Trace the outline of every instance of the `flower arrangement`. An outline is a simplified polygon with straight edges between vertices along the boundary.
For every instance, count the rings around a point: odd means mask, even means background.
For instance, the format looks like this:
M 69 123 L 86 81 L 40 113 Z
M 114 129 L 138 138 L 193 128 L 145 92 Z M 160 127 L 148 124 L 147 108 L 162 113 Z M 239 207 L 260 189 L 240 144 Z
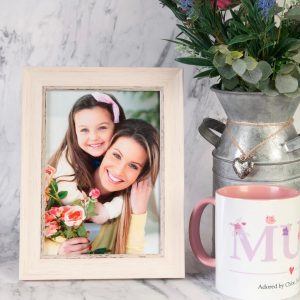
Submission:
M 55 169 L 49 165 L 46 170 L 46 186 L 45 191 L 46 207 L 44 216 L 45 224 L 45 228 L 44 233 L 45 237 L 49 238 L 56 241 L 61 241 L 76 237 L 87 237 L 87 232 L 84 225 L 84 220 L 96 215 L 94 211 L 97 199 L 100 195 L 100 191 L 97 189 L 92 189 L 89 194 L 89 196 L 82 200 L 76 200 L 70 205 L 63 206 L 62 201 L 67 195 L 68 191 L 58 191 L 57 180 L 53 176 Z
M 177 43 L 179 51 L 183 53 L 183 57 L 177 58 L 178 62 L 195 66 L 199 68 L 199 72 L 194 78 L 215 77 L 219 79 L 219 88 L 228 91 L 262 92 L 271 96 L 282 94 L 291 97 L 300 97 L 300 0 L 159 0 L 162 4 L 170 9 L 181 23 L 177 25 L 181 32 L 171 41 Z

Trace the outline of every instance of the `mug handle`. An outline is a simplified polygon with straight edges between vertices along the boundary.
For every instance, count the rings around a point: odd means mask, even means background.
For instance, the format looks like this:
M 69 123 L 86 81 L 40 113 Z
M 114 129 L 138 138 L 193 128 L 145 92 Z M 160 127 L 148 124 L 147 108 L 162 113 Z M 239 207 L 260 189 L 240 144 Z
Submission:
M 211 204 L 215 206 L 215 199 L 210 197 L 211 198 L 206 198 L 201 201 L 198 202 L 194 208 L 191 215 L 189 225 L 189 238 L 191 247 L 194 254 L 199 261 L 206 266 L 210 267 L 215 268 L 215 258 L 208 256 L 203 247 L 200 237 L 200 222 L 202 214 L 207 205 Z

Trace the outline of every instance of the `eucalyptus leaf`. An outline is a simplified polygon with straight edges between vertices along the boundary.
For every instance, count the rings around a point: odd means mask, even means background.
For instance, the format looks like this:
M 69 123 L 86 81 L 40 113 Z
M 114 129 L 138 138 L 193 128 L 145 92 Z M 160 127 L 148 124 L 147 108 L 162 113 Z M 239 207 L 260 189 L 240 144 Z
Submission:
M 223 89 L 226 90 L 232 91 L 233 90 L 239 85 L 239 81 L 237 77 L 236 76 L 232 78 L 233 79 L 228 80 L 225 78 L 222 79 Z
M 263 81 L 269 78 L 273 73 L 273 71 L 269 63 L 265 61 L 259 61 L 257 65 L 257 66 L 262 72 L 262 76 L 261 80 Z
M 298 21 L 300 21 L 300 7 L 298 6 L 296 6 L 292 8 L 286 13 L 285 18 L 286 16 L 286 18 Z
M 223 54 L 227 54 L 229 51 L 227 46 L 225 45 L 221 45 L 217 46 L 218 51 Z
M 230 54 L 233 59 L 238 59 L 242 57 L 243 57 L 243 53 L 239 51 L 231 51 Z
M 280 75 L 278 74 L 275 79 L 275 85 L 276 89 L 280 92 L 279 93 L 287 94 L 285 93 L 292 93 L 296 91 L 298 87 L 298 80 L 290 75 Z
M 291 57 L 295 62 L 300 63 L 300 52 L 299 52 L 295 55 L 294 55 Z
M 244 74 L 247 68 L 247 65 L 245 61 L 241 59 L 238 59 L 234 61 L 232 65 L 233 70 L 239 75 L 240 75 L 240 76 Z
M 267 88 L 261 91 L 268 96 L 274 97 L 279 95 L 279 94 L 276 90 Z
M 228 54 L 227 54 L 225 59 L 225 63 L 229 65 L 232 65 L 233 61 L 232 57 L 231 57 L 230 53 Z
M 246 70 L 244 74 L 241 76 L 243 80 L 247 82 L 248 83 L 253 84 L 257 84 L 262 78 L 262 71 L 258 68 L 253 69 L 255 70 Z
M 236 74 L 232 68 L 231 66 L 227 65 L 226 66 L 218 68 L 218 71 L 221 77 L 224 77 L 226 79 L 231 79 L 236 76 Z
M 298 86 L 298 88 L 295 92 L 291 93 L 286 93 L 283 95 L 286 95 L 288 97 L 295 98 L 300 97 L 300 89 Z
M 291 63 L 287 63 L 289 64 L 282 65 L 279 71 L 279 74 L 286 75 L 286 74 L 290 74 L 295 69 L 295 65 Z
M 253 57 L 248 56 L 244 58 L 244 60 L 247 65 L 247 70 L 251 71 L 255 69 L 256 68 L 258 63 Z
M 219 67 L 224 67 L 226 63 L 226 55 L 220 53 L 216 53 L 213 60 L 213 65 L 218 68 Z
M 262 91 L 266 89 L 268 89 L 270 83 L 270 79 L 268 78 L 265 80 L 260 80 L 258 84 L 257 85 L 258 89 Z

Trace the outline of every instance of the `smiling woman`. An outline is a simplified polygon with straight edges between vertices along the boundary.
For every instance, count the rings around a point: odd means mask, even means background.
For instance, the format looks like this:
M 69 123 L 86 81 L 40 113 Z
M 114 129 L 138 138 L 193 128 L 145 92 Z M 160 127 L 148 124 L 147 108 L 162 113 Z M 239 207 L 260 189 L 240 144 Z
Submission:
M 99 172 L 96 172 L 95 179 L 95 184 L 99 187 L 102 192 L 102 196 L 113 191 L 119 191 L 131 185 L 136 181 L 138 176 L 141 172 L 147 160 L 147 154 L 145 149 L 137 142 L 133 138 L 125 137 L 120 137 L 108 150 L 99 168 Z

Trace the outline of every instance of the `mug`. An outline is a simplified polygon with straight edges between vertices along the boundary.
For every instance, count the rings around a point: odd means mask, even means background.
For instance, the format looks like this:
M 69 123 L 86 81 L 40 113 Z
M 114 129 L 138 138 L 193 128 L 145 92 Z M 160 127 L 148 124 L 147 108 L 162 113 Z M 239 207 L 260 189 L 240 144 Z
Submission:
M 216 269 L 216 277 L 215 281 L 216 289 L 221 293 L 228 296 L 241 299 L 283 299 L 296 295 L 299 291 L 299 269 L 300 265 L 299 256 L 300 230 L 300 195 L 298 191 L 291 188 L 277 186 L 259 185 L 243 185 L 239 186 L 227 186 L 216 190 L 215 198 L 207 198 L 197 203 L 193 210 L 190 220 L 189 229 L 189 235 L 191 247 L 198 260 L 205 265 Z M 206 254 L 200 238 L 200 220 L 205 207 L 210 204 L 215 205 L 215 244 L 216 258 L 211 257 Z

